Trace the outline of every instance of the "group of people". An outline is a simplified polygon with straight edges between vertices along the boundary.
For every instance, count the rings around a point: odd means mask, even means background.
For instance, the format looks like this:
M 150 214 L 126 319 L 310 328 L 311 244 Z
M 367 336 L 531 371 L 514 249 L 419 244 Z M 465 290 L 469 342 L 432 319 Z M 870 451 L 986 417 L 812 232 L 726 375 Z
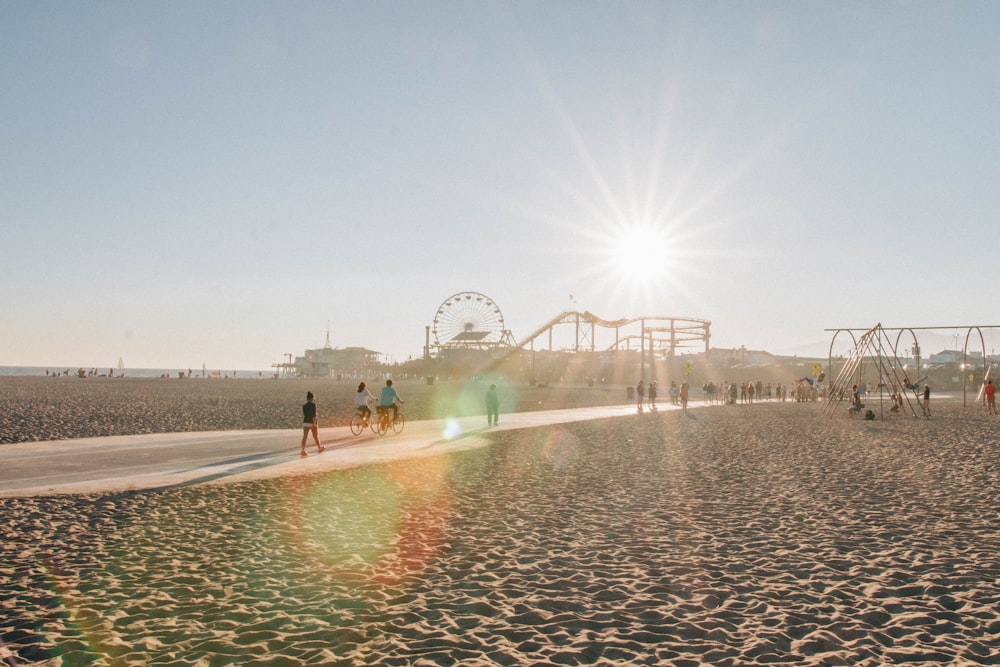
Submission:
M 702 389 L 703 402 L 708 403 L 717 403 L 734 405 L 739 402 L 749 404 L 756 402 L 773 400 L 782 401 L 788 400 L 790 396 L 794 400 L 805 400 L 805 392 L 802 386 L 811 387 L 807 382 L 800 382 L 800 394 L 801 398 L 796 396 L 796 389 L 790 389 L 787 385 L 767 383 L 763 383 L 759 381 L 741 383 L 725 381 L 717 383 L 713 381 L 709 381 L 703 384 Z
M 749 382 L 744 383 L 724 382 L 717 384 L 711 381 L 703 384 L 702 393 L 704 403 L 717 403 L 734 404 L 738 402 L 747 403 L 775 398 L 782 401 L 788 399 L 788 390 L 787 386 Z M 657 383 L 653 381 L 648 386 L 641 380 L 635 387 L 639 406 L 643 404 L 647 396 L 650 409 L 655 409 L 658 395 Z M 671 403 L 686 408 L 690 397 L 690 388 L 687 382 L 678 384 L 672 380 L 668 391 Z
M 703 384 L 702 393 L 704 403 L 722 403 L 735 405 L 738 401 L 744 403 L 752 403 L 756 401 L 776 399 L 782 401 L 787 400 L 789 394 L 787 386 L 779 384 L 774 386 L 770 383 L 764 384 L 759 381 L 742 383 L 730 382 L 715 383 L 710 381 Z M 655 380 L 647 386 L 641 379 L 635 388 L 640 410 L 648 395 L 649 408 L 655 409 L 658 392 Z M 688 383 L 678 384 L 672 381 L 669 388 L 669 396 L 672 404 L 687 408 L 690 391 Z M 795 398 L 795 389 L 791 394 Z
M 658 395 L 658 389 L 656 381 L 651 381 L 647 388 L 643 380 L 640 380 L 635 387 L 635 391 L 637 399 L 637 409 L 641 413 L 648 394 L 648 405 L 651 410 L 657 410 L 656 402 Z M 676 382 L 672 382 L 669 391 L 671 403 L 675 405 L 679 405 L 686 411 L 689 398 L 689 388 L 687 383 L 683 383 L 678 386 Z
M 867 392 L 864 384 L 854 384 L 851 389 L 850 396 L 850 404 L 848 408 L 848 416 L 854 416 L 863 408 Z M 889 395 L 891 402 L 890 412 L 896 413 L 903 409 L 905 400 L 902 390 L 898 391 L 890 391 Z M 921 394 L 923 399 L 921 405 L 925 416 L 930 417 L 930 400 L 931 390 L 929 384 L 924 384 Z M 995 398 L 995 390 L 990 382 L 984 389 L 988 407 L 995 415 L 995 404 L 990 399 L 991 389 Z M 866 419 L 874 419 L 874 412 L 869 409 L 866 413 Z M 919 386 L 907 384 L 907 388 L 915 392 L 919 391 Z
M 303 434 L 301 442 L 301 457 L 307 456 L 306 444 L 311 433 L 318 453 L 322 453 L 325 449 L 319 440 L 317 409 L 313 392 L 309 391 L 306 396 L 306 403 L 302 405 L 303 423 L 302 421 Z M 379 402 L 379 408 L 387 410 L 392 408 L 394 421 L 398 419 L 398 404 L 406 403 L 393 387 L 392 379 L 388 379 L 380 391 Z M 356 408 L 364 417 L 367 422 L 371 415 L 370 402 L 374 401 L 376 397 L 368 390 L 365 382 L 360 382 L 355 397 Z
M 392 380 L 388 379 L 382 388 L 378 399 L 380 408 L 388 409 L 392 409 L 394 422 L 398 417 L 398 404 L 405 403 L 394 388 Z M 370 419 L 371 411 L 369 404 L 377 398 L 368 390 L 365 382 L 361 382 L 358 387 L 355 397 L 355 405 L 358 412 L 361 413 L 366 423 Z

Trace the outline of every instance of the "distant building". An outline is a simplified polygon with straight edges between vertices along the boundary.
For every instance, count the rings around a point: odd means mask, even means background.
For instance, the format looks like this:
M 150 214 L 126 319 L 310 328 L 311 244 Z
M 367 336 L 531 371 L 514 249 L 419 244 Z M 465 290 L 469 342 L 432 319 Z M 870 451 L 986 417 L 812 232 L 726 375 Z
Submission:
M 945 364 L 960 363 L 962 360 L 962 352 L 954 350 L 942 350 L 942 351 L 931 355 L 926 361 L 932 364 Z
M 739 348 L 711 348 L 708 353 L 708 358 L 714 363 L 732 367 L 745 367 L 768 366 L 777 363 L 778 359 L 774 354 L 761 350 L 752 350 L 741 347 Z
M 972 367 L 981 367 L 983 364 L 983 355 L 981 351 L 968 350 L 963 360 L 963 352 L 959 350 L 943 350 L 943 351 L 933 354 L 927 359 L 927 363 L 932 367 L 941 367 L 965 363 Z
M 296 357 L 292 365 L 295 373 L 301 377 L 323 377 L 348 378 L 355 379 L 372 377 L 378 370 L 380 366 L 380 353 L 360 347 L 336 348 L 326 346 L 318 349 L 306 350 L 303 356 Z

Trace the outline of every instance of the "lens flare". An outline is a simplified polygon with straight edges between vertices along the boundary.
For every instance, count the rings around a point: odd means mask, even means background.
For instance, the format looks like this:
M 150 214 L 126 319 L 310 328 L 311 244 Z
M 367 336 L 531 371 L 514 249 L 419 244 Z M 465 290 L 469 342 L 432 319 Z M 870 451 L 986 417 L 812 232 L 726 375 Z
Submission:
M 456 418 L 449 418 L 445 420 L 445 426 L 443 430 L 442 435 L 444 438 L 449 440 L 457 438 L 464 432 L 461 424 Z
M 291 514 L 299 514 L 294 548 L 303 549 L 324 564 L 327 572 L 347 580 L 367 580 L 388 583 L 398 582 L 425 569 L 435 558 L 452 516 L 452 502 L 448 479 L 449 457 L 433 456 L 414 460 L 402 461 L 320 477 L 287 508 Z

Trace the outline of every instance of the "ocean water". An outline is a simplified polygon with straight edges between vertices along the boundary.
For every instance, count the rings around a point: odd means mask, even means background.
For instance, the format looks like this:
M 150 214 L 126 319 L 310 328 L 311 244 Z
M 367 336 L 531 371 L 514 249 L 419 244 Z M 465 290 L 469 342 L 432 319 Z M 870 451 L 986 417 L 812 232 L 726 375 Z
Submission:
M 0 366 L 0 376 L 31 376 L 62 375 L 68 372 L 69 376 L 76 377 L 79 367 L 7 366 Z M 203 372 L 199 369 L 191 369 L 193 378 L 221 378 L 254 379 L 258 378 L 270 379 L 274 373 L 274 369 L 260 370 L 256 369 L 246 370 L 207 369 Z M 187 377 L 188 369 L 159 369 L 127 368 L 123 371 L 126 377 L 156 378 L 168 375 L 175 379 L 182 371 Z M 95 369 L 92 367 L 83 369 L 87 377 L 96 370 L 97 376 L 107 376 L 112 369 L 105 367 Z M 114 376 L 118 377 L 123 372 L 113 368 Z

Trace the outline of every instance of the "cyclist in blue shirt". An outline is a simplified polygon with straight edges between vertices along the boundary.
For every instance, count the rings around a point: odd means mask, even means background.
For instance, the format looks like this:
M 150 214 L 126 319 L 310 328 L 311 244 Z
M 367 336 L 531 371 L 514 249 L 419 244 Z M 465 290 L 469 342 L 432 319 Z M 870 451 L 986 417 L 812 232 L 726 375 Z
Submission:
M 398 416 L 398 409 L 397 400 L 400 404 L 405 403 L 396 390 L 392 387 L 393 383 L 391 379 L 388 379 L 385 386 L 381 389 L 380 398 L 380 407 L 385 408 L 392 407 L 393 411 L 393 420 L 395 421 Z

